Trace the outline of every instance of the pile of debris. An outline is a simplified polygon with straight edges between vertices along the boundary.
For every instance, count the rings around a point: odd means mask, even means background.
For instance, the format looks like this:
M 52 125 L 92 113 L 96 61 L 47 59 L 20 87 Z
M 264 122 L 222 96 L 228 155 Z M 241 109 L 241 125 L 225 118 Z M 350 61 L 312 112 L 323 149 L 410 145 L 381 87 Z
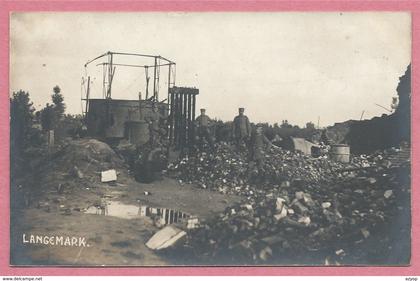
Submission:
M 102 182 L 101 174 L 112 174 L 118 175 L 118 181 L 121 182 L 128 180 L 129 176 L 127 172 L 127 166 L 122 158 L 118 156 L 110 146 L 103 142 L 93 139 L 81 139 L 67 142 L 61 149 L 54 153 L 45 157 L 39 166 L 38 179 L 43 187 L 48 189 L 52 188 L 54 189 L 61 184 L 61 188 L 76 187 L 86 187 L 84 188 L 94 187 Z
M 261 192 L 256 191 L 252 197 L 248 197 L 243 203 L 226 209 L 224 213 L 210 221 L 201 229 L 190 235 L 189 245 L 195 250 L 196 257 L 204 260 L 209 259 L 231 264 L 268 264 L 272 263 L 293 264 L 351 264 L 367 262 L 370 247 L 373 241 L 374 246 L 370 251 L 377 251 L 374 256 L 386 259 L 391 256 L 396 245 L 406 242 L 408 249 L 402 251 L 403 259 L 395 257 L 400 262 L 409 258 L 410 216 L 410 199 L 409 166 L 397 168 L 380 168 L 359 171 L 357 175 L 349 180 L 320 186 L 302 186 L 292 185 L 282 188 L 274 188 Z
M 410 241 L 410 165 L 409 160 L 396 162 L 393 160 L 402 150 L 393 148 L 370 155 L 353 156 L 351 163 L 344 164 L 330 160 L 327 156 L 315 158 L 296 152 L 275 149 L 271 149 L 266 152 L 261 185 L 252 180 L 262 174 L 249 159 L 246 152 L 239 152 L 224 142 L 216 145 L 214 152 L 201 152 L 169 167 L 172 174 L 182 182 L 196 183 L 203 188 L 209 188 L 225 193 L 244 195 L 244 201 L 240 204 L 226 209 L 224 213 L 209 221 L 200 229 L 190 233 L 187 246 L 194 250 L 194 258 L 201 259 L 202 263 L 212 264 L 216 261 L 226 264 L 348 264 L 371 262 L 372 257 L 368 257 L 367 244 L 374 250 L 379 263 L 390 256 L 398 256 L 392 254 L 395 241 Z M 405 249 L 396 261 L 407 260 L 409 250 Z M 391 226 L 395 231 L 382 231 Z M 392 246 L 385 248 L 381 243 Z M 403 244 L 409 248 L 409 242 Z
M 200 151 L 195 155 L 181 159 L 178 163 L 173 164 L 169 164 L 168 169 L 170 175 L 180 180 L 180 182 L 196 183 L 203 188 L 215 189 L 228 187 L 229 188 L 242 187 L 246 185 L 248 165 L 247 154 L 236 152 L 231 146 L 226 143 L 220 143 L 215 145 L 215 152 L 205 151 Z
M 265 160 L 263 166 L 259 168 L 249 157 L 247 151 L 239 151 L 227 143 L 217 143 L 213 151 L 201 151 L 194 155 L 182 159 L 177 163 L 168 165 L 169 174 L 182 182 L 193 183 L 198 185 L 202 188 L 217 190 L 223 193 L 232 193 L 244 195 L 252 195 L 252 187 L 256 185 L 261 186 L 286 186 L 298 182 L 308 185 L 326 184 L 353 176 L 354 172 L 362 168 L 391 165 L 387 159 L 388 155 L 392 155 L 392 151 L 379 153 L 369 156 L 361 155 L 352 159 L 351 163 L 346 164 L 330 160 L 327 155 L 316 158 L 298 152 L 271 148 L 265 152 Z
M 162 173 L 167 167 L 167 149 L 162 145 L 157 145 L 152 148 L 151 146 L 147 145 L 142 146 L 138 146 L 125 142 L 121 141 L 118 146 L 114 148 L 118 155 L 119 155 L 123 158 L 130 168 L 130 174 L 139 182 L 150 183 L 156 180 L 161 177 Z

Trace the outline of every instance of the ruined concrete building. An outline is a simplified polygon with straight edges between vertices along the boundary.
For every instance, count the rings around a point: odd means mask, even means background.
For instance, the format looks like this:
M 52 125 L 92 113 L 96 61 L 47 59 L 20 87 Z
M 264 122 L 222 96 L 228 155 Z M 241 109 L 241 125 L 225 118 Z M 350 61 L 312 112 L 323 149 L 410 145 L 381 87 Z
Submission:
M 194 137 L 193 122 L 195 118 L 195 108 L 196 100 L 199 90 L 195 88 L 175 87 L 176 63 L 159 55 L 148 55 L 133 53 L 126 53 L 108 52 L 89 61 L 85 65 L 86 75 L 83 79 L 84 93 L 82 100 L 88 135 L 93 137 L 111 142 L 117 142 L 122 139 L 126 139 L 137 145 L 143 145 L 149 141 L 149 126 L 146 121 L 152 112 L 152 107 L 157 105 L 158 111 L 166 122 L 161 127 L 166 131 L 165 135 L 171 145 L 177 148 L 181 148 L 192 142 Z M 114 77 L 117 68 L 122 69 L 132 68 L 137 69 L 144 69 L 144 88 L 137 89 L 137 94 L 129 99 L 113 99 L 114 90 L 113 86 L 115 82 Z M 92 78 L 89 74 L 94 63 L 95 69 L 102 68 L 101 76 L 101 84 L 102 98 L 92 97 Z M 159 96 L 163 92 L 163 99 Z M 117 90 L 115 94 L 121 94 Z

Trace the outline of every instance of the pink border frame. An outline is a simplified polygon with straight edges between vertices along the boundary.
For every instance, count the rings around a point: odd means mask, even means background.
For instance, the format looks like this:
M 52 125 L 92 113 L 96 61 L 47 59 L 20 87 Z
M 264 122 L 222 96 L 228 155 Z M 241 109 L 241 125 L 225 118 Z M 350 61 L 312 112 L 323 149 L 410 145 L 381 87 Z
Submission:
M 420 63 L 420 2 L 391 0 L 385 1 L 343 1 L 339 0 L 325 1 L 218 1 L 194 1 L 190 0 L 178 1 L 60 1 L 53 0 L 13 1 L 0 0 L 0 135 L 4 136 L 0 149 L 0 189 L 0 209 L 1 213 L 0 228 L 1 245 L 0 258 L 0 275 L 40 275 L 44 276 L 61 275 L 109 275 L 113 276 L 122 275 L 233 275 L 299 275 L 303 276 L 314 275 L 400 275 L 409 276 L 420 275 L 420 245 L 418 237 L 420 233 L 420 204 L 416 201 L 420 199 L 420 192 L 417 188 L 420 180 L 419 170 L 420 162 L 416 155 L 420 155 L 419 142 L 413 141 L 412 182 L 412 238 L 412 253 L 411 266 L 403 267 L 142 267 L 94 268 L 33 267 L 21 268 L 9 266 L 9 168 L 9 102 L 9 13 L 15 11 L 86 11 L 115 11 L 119 12 L 148 11 L 194 11 L 199 12 L 222 11 L 233 11 L 237 12 L 250 11 L 257 12 L 280 11 L 410 11 L 412 15 L 412 72 L 412 85 L 415 93 L 420 87 L 420 77 L 417 73 L 417 67 Z M 420 110 L 419 98 L 412 94 L 412 140 L 419 140 Z

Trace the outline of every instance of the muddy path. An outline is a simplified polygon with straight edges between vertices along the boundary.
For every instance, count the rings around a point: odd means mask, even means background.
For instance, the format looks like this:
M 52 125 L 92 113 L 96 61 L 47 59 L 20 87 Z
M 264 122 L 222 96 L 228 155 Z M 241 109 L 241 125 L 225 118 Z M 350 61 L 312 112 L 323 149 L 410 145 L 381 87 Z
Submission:
M 100 266 L 104 265 L 125 266 L 161 266 L 184 263 L 173 256 L 169 258 L 147 248 L 145 244 L 152 235 L 159 230 L 152 218 L 146 216 L 142 217 L 134 215 L 130 218 L 124 218 L 125 206 L 132 212 L 141 207 L 167 208 L 197 216 L 203 220 L 223 211 L 226 207 L 242 200 L 240 196 L 225 195 L 212 191 L 200 189 L 188 184 L 181 184 L 177 181 L 166 177 L 161 180 L 150 184 L 139 183 L 127 178 L 121 183 L 110 185 L 105 183 L 97 184 L 95 188 L 82 186 L 61 192 L 52 189 L 43 191 L 31 198 L 29 206 L 17 203 L 13 204 L 11 220 L 11 264 L 20 266 L 29 265 L 62 265 L 69 266 L 73 265 Z M 118 214 L 111 210 L 105 216 L 100 209 L 96 212 L 87 213 L 86 211 L 100 205 L 105 199 L 108 204 L 117 203 L 120 208 Z M 65 239 L 74 237 L 83 243 L 66 244 Z M 51 245 L 50 237 L 59 237 L 55 245 Z M 65 244 L 59 242 L 61 236 Z

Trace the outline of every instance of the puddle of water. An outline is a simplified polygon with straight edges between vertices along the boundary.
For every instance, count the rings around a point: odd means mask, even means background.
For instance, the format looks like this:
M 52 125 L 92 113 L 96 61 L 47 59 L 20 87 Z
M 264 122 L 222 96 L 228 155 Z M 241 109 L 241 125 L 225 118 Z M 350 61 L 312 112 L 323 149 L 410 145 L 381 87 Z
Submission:
M 134 205 L 128 205 L 115 201 L 106 201 L 108 202 L 103 202 L 102 201 L 101 206 L 92 206 L 88 208 L 85 212 L 85 213 L 90 214 L 103 215 L 107 215 L 116 217 L 120 218 L 129 219 L 137 218 L 139 213 L 139 207 Z
M 93 214 L 98 215 L 111 216 L 120 218 L 125 219 L 133 219 L 141 217 L 149 217 L 154 219 L 155 223 L 161 225 L 166 225 L 181 222 L 186 224 L 188 229 L 195 228 L 199 226 L 199 221 L 197 217 L 193 216 L 184 212 L 178 211 L 172 209 L 162 208 L 156 208 L 143 205 L 132 205 L 124 204 L 118 201 L 107 201 L 101 203 L 101 206 L 92 206 L 88 208 L 85 212 L 87 214 Z

